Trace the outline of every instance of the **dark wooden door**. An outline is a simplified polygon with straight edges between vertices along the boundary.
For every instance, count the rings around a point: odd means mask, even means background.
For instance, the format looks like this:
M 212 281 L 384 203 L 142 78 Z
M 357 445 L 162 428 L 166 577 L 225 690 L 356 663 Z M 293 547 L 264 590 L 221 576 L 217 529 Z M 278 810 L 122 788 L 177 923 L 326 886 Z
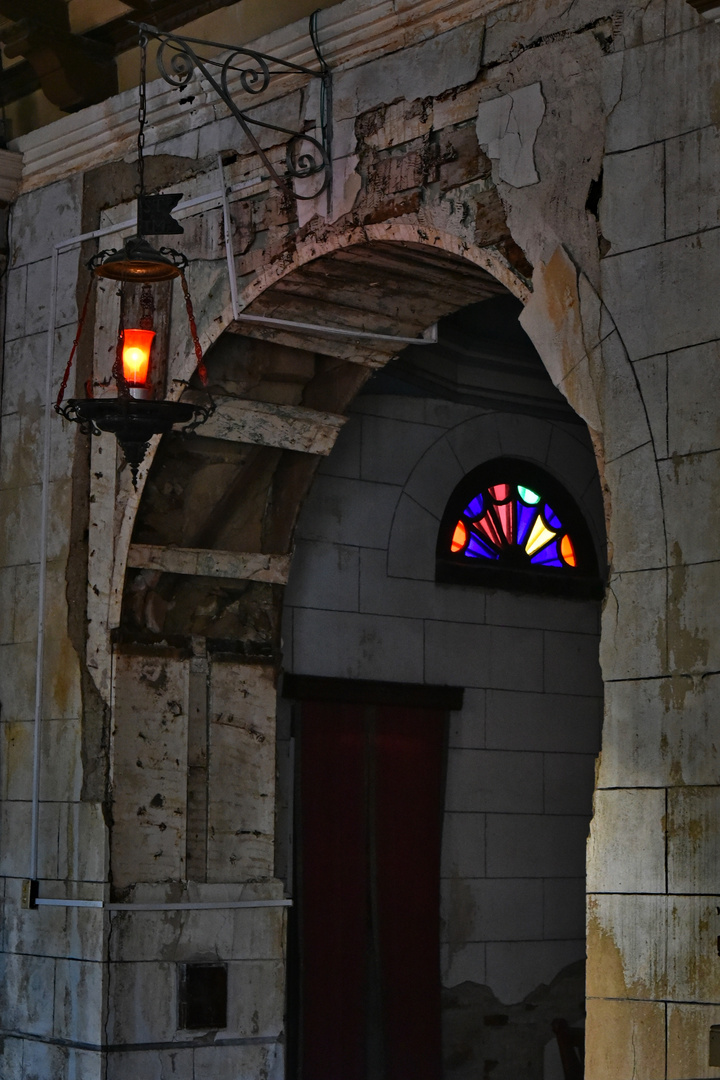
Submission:
M 439 939 L 439 876 L 442 806 L 445 714 L 437 710 L 393 706 L 304 702 L 300 722 L 298 859 L 299 999 L 299 1077 L 308 1080 L 441 1080 Z

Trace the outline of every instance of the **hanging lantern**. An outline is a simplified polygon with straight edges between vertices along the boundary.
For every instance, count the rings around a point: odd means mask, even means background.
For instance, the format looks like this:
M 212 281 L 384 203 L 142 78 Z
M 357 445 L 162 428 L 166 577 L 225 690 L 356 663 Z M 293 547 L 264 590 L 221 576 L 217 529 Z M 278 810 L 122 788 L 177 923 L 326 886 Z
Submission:
M 210 395 L 206 405 L 166 400 L 166 357 L 158 354 L 158 334 L 154 326 L 155 305 L 154 286 L 180 278 L 191 335 L 197 360 L 197 371 L 204 385 L 206 374 L 189 291 L 184 272 L 188 260 L 182 253 L 168 248 L 154 249 L 140 230 L 162 234 L 184 231 L 168 214 L 180 195 L 147 196 L 144 192 L 143 154 L 145 113 L 145 40 L 141 38 L 140 127 L 138 138 L 138 235 L 128 238 L 121 250 L 99 252 L 88 264 L 92 277 L 55 407 L 64 418 L 78 423 L 85 433 L 109 432 L 115 435 L 131 470 L 133 485 L 137 486 L 138 470 L 153 435 L 168 433 L 176 424 L 184 424 L 186 431 L 205 421 L 215 409 Z M 62 405 L 72 364 L 82 332 L 93 285 L 99 278 L 119 282 L 120 312 L 113 376 L 117 389 L 117 397 L 72 398 Z
M 153 326 L 154 300 L 151 285 L 179 277 L 183 288 L 190 331 L 198 361 L 197 370 L 203 382 L 207 379 L 184 270 L 187 261 L 181 253 L 168 249 L 156 252 L 143 237 L 130 237 L 120 252 L 102 253 L 89 263 L 93 273 L 90 289 L 98 277 L 120 282 L 121 310 L 113 375 L 117 388 L 117 397 L 101 397 L 73 398 L 62 404 L 73 360 L 80 338 L 89 300 L 89 290 L 55 408 L 64 418 L 79 423 L 85 433 L 110 432 L 116 436 L 131 470 L 133 483 L 136 487 L 138 470 L 153 435 L 167 433 L 178 423 L 193 428 L 208 418 L 215 406 L 208 394 L 208 405 L 165 400 L 164 358 L 153 356 L 156 332 Z M 128 293 L 140 284 L 140 314 L 135 325 L 123 326 Z M 162 370 L 152 372 L 155 365 Z

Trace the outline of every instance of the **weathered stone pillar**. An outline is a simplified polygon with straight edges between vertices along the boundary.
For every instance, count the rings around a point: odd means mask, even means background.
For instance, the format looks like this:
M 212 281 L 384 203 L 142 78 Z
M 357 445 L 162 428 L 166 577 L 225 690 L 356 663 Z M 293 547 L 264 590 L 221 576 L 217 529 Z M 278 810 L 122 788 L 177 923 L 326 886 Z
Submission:
M 204 656 L 204 642 L 195 638 L 193 651 L 129 647 L 116 656 L 113 726 L 113 822 L 110 835 L 112 898 L 123 904 L 184 904 L 187 908 L 171 910 L 140 910 L 132 906 L 109 913 L 107 1058 L 108 1076 L 122 1080 L 130 1069 L 149 1075 L 156 1062 L 172 1062 L 176 1071 L 205 1069 L 208 1075 L 273 1075 L 282 1067 L 285 913 L 281 883 L 274 879 L 275 671 L 272 665 L 245 663 L 230 655 Z M 186 965 L 214 965 L 227 971 L 226 1022 L 207 1026 L 208 1046 L 197 1045 L 202 1033 L 196 1020 L 184 1021 L 182 985 Z M 232 907 L 238 902 L 255 902 L 266 906 Z

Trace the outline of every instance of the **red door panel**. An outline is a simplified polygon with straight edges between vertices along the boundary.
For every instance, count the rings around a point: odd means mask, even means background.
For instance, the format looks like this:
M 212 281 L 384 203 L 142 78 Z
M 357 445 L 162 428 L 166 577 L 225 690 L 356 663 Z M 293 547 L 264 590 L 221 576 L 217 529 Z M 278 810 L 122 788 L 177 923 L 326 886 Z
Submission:
M 376 787 L 378 928 L 382 975 L 385 1034 L 385 1080 L 439 1080 L 441 1072 L 439 904 L 442 777 L 444 714 L 429 710 L 380 707 L 376 718 Z
M 445 715 L 435 710 L 379 706 L 303 703 L 300 739 L 300 803 L 298 896 L 300 939 L 301 1080 L 441 1080 L 441 1062 L 439 947 L 439 884 Z
M 300 959 L 301 969 L 301 1075 L 308 1080 L 364 1080 L 364 986 L 367 877 L 364 772 L 364 740 L 361 710 L 357 707 L 322 703 L 304 704 L 301 744 L 301 861 Z

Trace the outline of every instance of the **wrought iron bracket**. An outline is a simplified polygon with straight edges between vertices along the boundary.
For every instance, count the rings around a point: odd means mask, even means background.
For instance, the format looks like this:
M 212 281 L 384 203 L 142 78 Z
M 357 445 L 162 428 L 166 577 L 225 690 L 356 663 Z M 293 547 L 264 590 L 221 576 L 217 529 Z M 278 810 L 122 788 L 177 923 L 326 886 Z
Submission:
M 321 54 L 317 39 L 315 15 L 310 19 L 310 35 L 319 63 L 319 69 L 314 69 L 244 47 L 170 34 L 144 23 L 135 23 L 142 33 L 157 40 L 159 44 L 156 60 L 159 73 L 168 84 L 181 90 L 186 90 L 196 69 L 217 94 L 235 118 L 272 179 L 287 194 L 306 201 L 315 198 L 329 187 L 331 170 L 330 149 L 331 73 Z M 321 140 L 302 130 L 298 131 L 261 120 L 248 111 L 249 105 L 241 107 L 233 96 L 229 86 L 230 77 L 237 74 L 241 93 L 253 96 L 261 95 L 275 78 L 292 75 L 307 75 L 322 81 L 319 124 Z M 258 136 L 262 129 L 288 136 L 286 147 L 286 174 L 281 175 L 260 144 Z M 309 194 L 297 191 L 292 182 L 318 176 L 319 186 Z M 199 51 L 203 48 L 224 51 L 220 57 L 205 57 Z

